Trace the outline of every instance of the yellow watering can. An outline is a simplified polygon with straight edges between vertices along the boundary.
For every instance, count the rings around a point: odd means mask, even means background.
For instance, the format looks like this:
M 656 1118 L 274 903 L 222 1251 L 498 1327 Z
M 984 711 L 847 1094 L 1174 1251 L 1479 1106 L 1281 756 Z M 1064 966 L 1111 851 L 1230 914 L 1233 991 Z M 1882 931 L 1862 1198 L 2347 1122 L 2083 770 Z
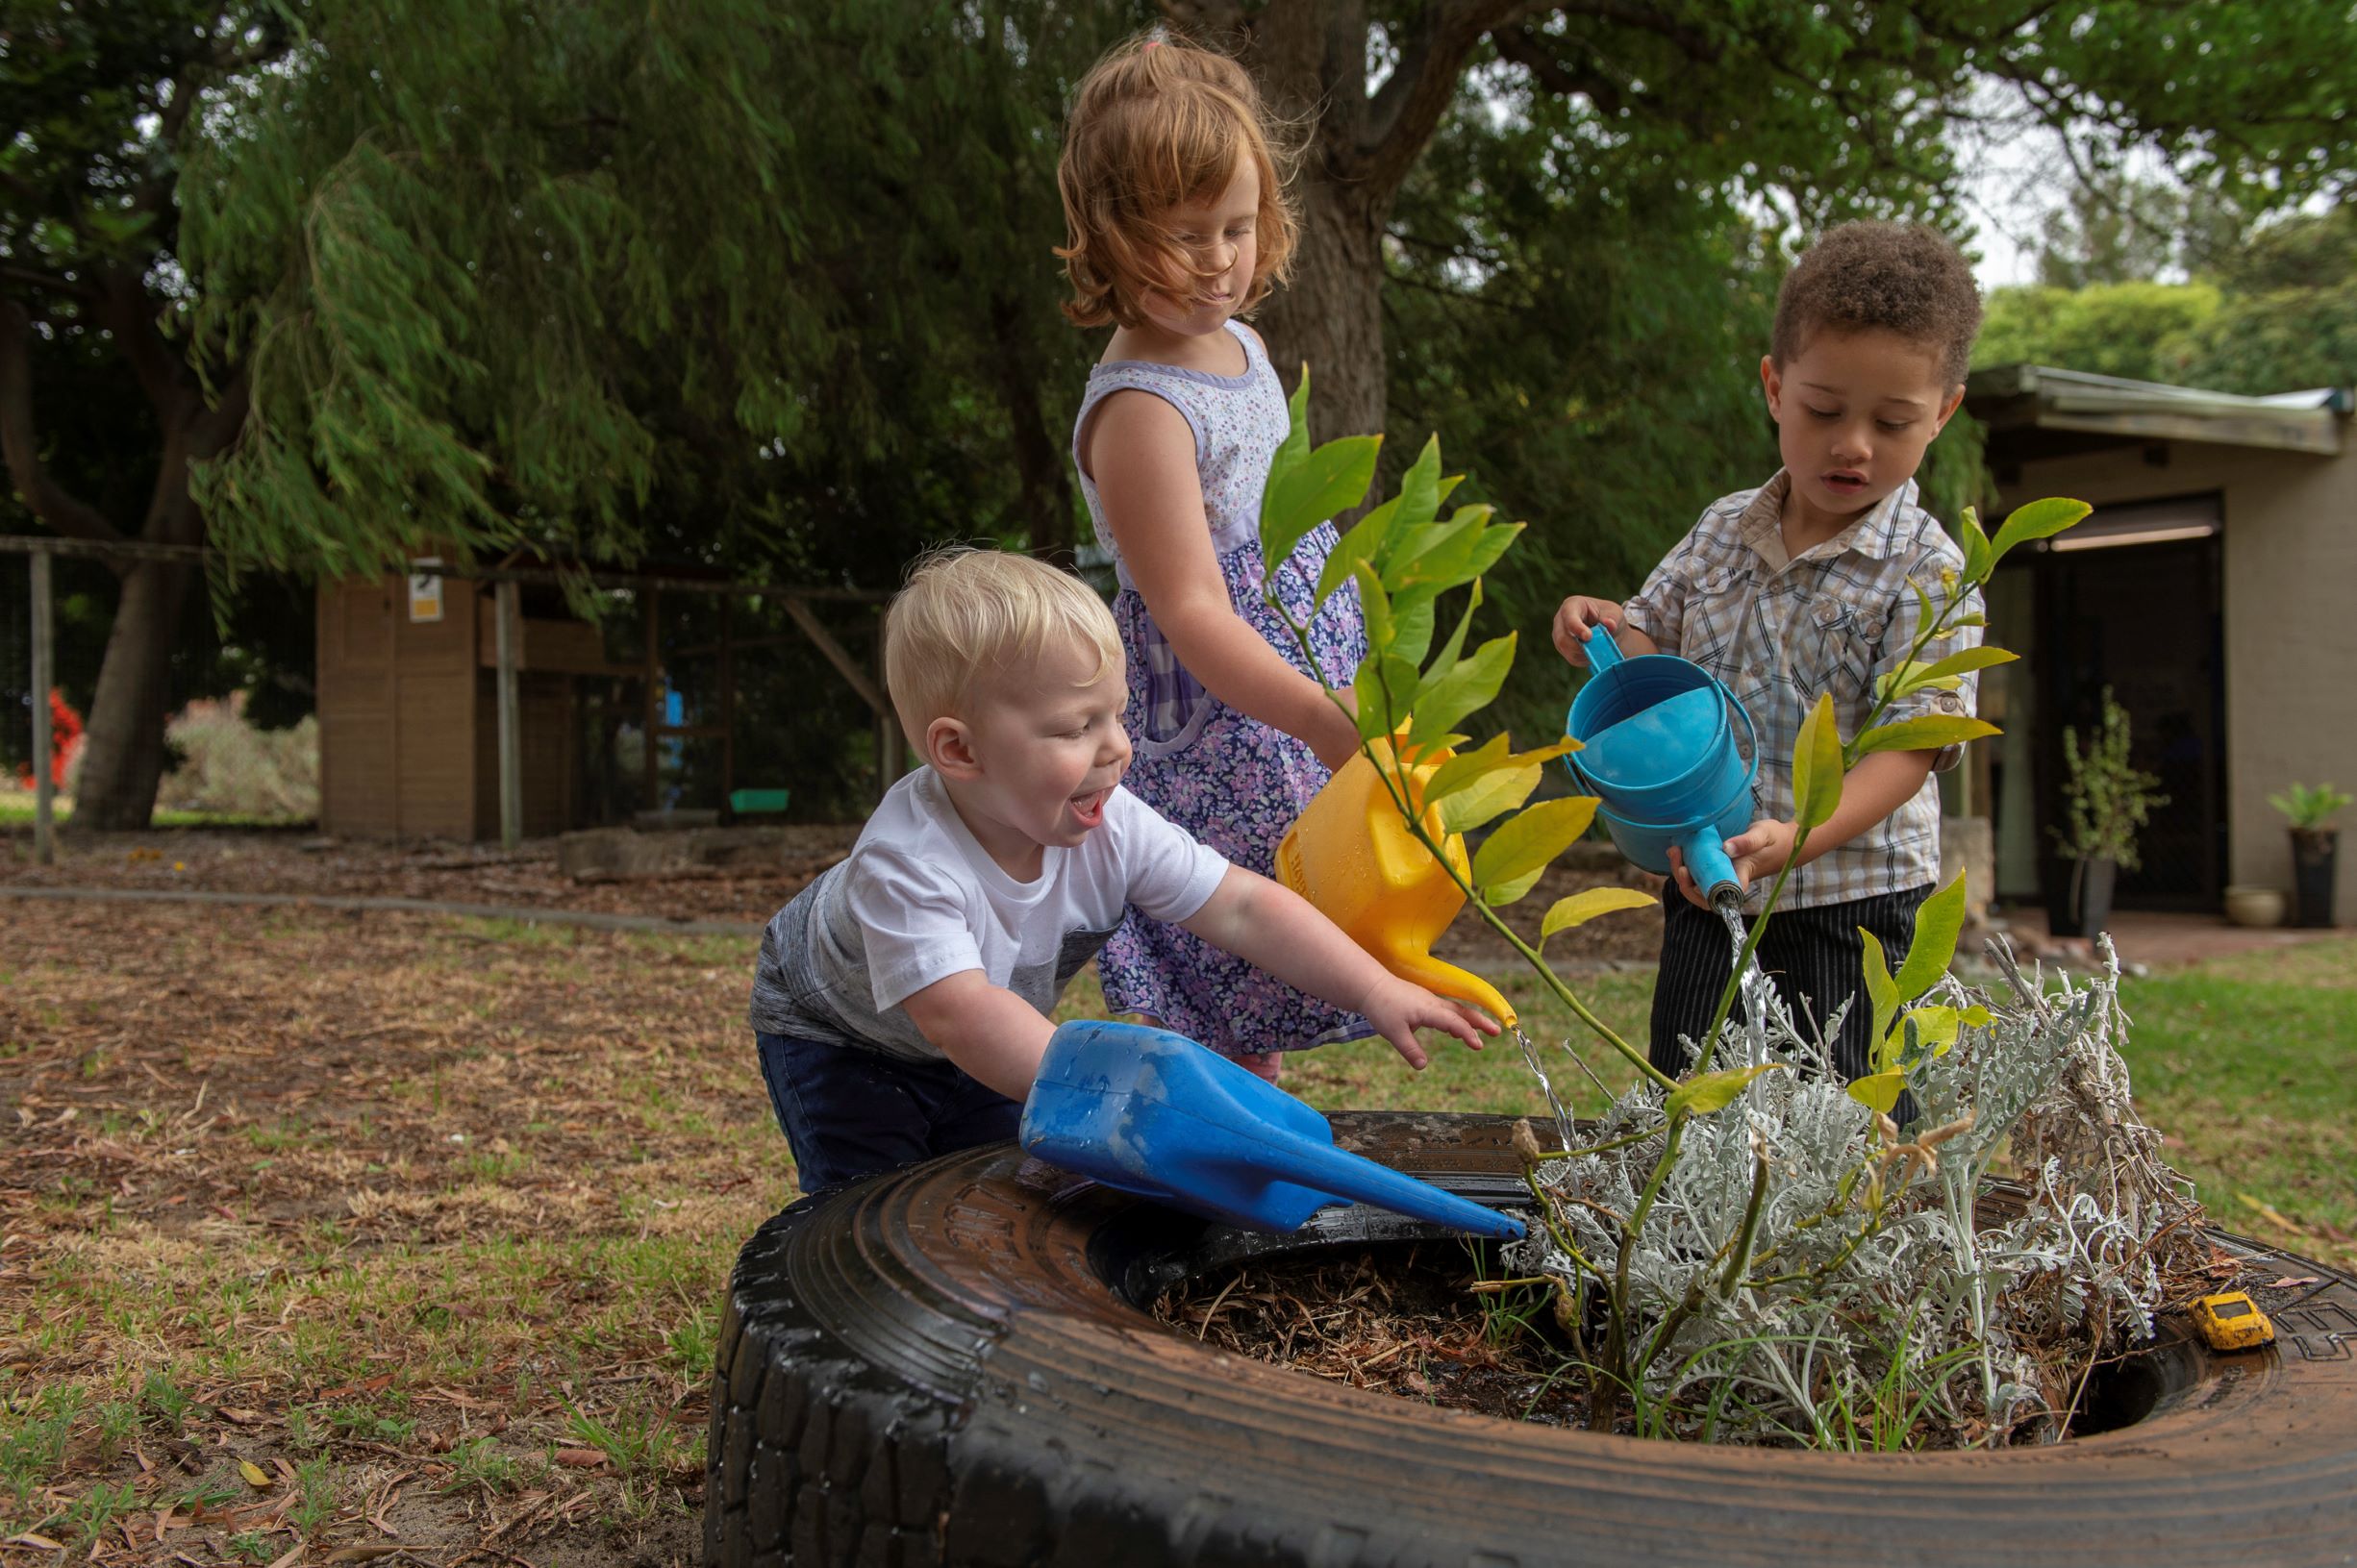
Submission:
M 1473 1004 L 1511 1029 L 1517 1017 L 1500 993 L 1479 977 L 1431 957 L 1430 948 L 1464 907 L 1465 893 L 1405 824 L 1382 775 L 1364 753 L 1351 758 L 1311 801 L 1280 842 L 1276 858 L 1278 880 L 1313 904 L 1392 974 L 1440 994 Z M 1470 876 L 1461 834 L 1441 837 L 1437 809 L 1422 808 L 1422 784 L 1453 754 L 1441 750 L 1416 756 L 1407 784 L 1427 834 L 1440 841 L 1458 875 Z M 1390 760 L 1388 742 L 1378 740 L 1372 746 Z

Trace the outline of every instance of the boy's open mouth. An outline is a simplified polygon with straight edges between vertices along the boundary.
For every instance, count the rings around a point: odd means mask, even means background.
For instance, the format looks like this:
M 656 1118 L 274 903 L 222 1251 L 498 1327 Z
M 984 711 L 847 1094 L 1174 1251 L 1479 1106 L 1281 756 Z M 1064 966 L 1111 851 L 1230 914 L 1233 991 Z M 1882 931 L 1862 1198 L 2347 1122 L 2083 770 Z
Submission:
M 1864 476 L 1855 473 L 1838 471 L 1824 474 L 1820 479 L 1826 488 L 1837 494 L 1851 494 L 1865 489 L 1867 482 Z
M 1071 806 L 1075 816 L 1084 828 L 1093 828 L 1102 822 L 1106 806 L 1112 792 L 1112 785 L 1071 798 Z

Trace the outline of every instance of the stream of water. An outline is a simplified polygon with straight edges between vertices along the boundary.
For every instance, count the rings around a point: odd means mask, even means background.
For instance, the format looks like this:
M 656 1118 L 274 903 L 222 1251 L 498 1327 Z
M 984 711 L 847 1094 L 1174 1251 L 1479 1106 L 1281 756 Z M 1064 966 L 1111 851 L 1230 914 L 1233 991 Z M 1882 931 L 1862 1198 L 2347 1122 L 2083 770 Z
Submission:
M 1578 1147 L 1574 1139 L 1571 1119 L 1554 1089 L 1541 1061 L 1535 1043 L 1517 1025 L 1510 1029 L 1528 1067 L 1535 1077 L 1544 1094 L 1557 1126 L 1564 1150 Z
M 1789 1027 L 1781 998 L 1776 995 L 1755 953 L 1748 963 L 1743 962 L 1743 946 L 1748 930 L 1738 897 L 1722 896 L 1713 905 L 1729 931 L 1731 941 L 1731 965 L 1742 965 L 1738 990 L 1742 1006 L 1736 1013 L 1743 1022 L 1743 1033 L 1747 1047 L 1741 1061 L 1721 1065 L 1749 1065 L 1765 1059 L 1769 1019 L 1775 1018 Z M 1707 1052 L 1712 1042 L 1703 1042 Z
M 1745 1058 L 1761 1058 L 1769 1009 L 1784 1010 L 1755 955 L 1743 968 L 1739 989 L 1745 1038 L 1754 1048 L 1742 1053 Z M 1522 1058 L 1542 1091 L 1565 1149 L 1577 1147 L 1570 1115 L 1558 1095 L 1541 1060 L 1537 1045 L 1519 1026 L 1514 1026 L 1509 1031 L 1520 1050 Z M 1729 931 L 1732 946 L 1731 964 L 1743 963 L 1747 926 L 1738 899 L 1727 897 L 1718 900 L 1714 906 Z

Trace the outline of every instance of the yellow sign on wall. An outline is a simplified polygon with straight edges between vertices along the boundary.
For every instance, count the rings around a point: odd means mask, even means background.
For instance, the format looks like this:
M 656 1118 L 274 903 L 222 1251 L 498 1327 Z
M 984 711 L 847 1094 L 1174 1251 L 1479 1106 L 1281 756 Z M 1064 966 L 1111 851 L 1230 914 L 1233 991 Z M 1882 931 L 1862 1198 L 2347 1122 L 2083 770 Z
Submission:
M 438 557 L 414 560 L 409 579 L 409 620 L 414 623 L 439 623 L 444 618 L 443 580 L 440 574 L 441 562 Z

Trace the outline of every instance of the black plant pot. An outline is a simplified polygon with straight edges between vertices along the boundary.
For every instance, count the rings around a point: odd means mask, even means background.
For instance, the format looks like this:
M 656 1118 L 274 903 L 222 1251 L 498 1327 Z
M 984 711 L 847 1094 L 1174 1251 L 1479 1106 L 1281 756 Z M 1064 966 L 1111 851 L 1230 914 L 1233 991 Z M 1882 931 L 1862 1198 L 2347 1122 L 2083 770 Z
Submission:
M 2118 867 L 2117 863 L 2107 859 L 2079 859 L 2060 884 L 2060 898 L 2048 905 L 2049 931 L 2052 935 L 2092 937 L 2107 929 Z
M 2334 893 L 2337 854 L 2337 828 L 2306 829 L 2292 828 L 2293 852 L 2296 911 L 2294 924 L 2304 928 L 2327 928 L 2334 924 Z

